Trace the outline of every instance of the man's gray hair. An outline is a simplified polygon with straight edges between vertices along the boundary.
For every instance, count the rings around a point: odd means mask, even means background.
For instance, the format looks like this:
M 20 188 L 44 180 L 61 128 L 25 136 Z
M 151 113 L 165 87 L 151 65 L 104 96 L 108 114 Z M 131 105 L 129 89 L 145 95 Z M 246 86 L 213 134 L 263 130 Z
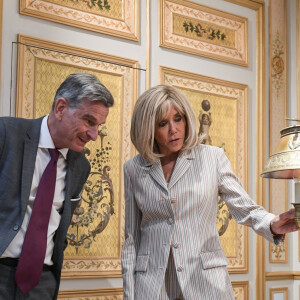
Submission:
M 58 89 L 56 93 L 52 107 L 53 111 L 58 98 L 65 98 L 68 103 L 70 108 L 75 108 L 85 99 L 92 101 L 100 101 L 106 105 L 107 107 L 111 107 L 113 105 L 114 101 L 113 97 L 108 89 L 99 81 L 97 77 L 91 74 L 85 73 L 75 73 L 68 76 Z

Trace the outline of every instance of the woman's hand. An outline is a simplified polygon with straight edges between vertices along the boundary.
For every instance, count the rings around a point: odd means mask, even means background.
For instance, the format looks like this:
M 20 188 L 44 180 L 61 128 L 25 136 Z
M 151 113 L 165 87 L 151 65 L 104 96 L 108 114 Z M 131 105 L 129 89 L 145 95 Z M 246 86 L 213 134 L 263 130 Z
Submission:
M 279 215 L 277 215 L 271 220 L 270 225 L 271 230 L 273 234 L 283 234 L 291 232 L 297 231 L 297 226 L 294 217 L 295 213 L 295 209 L 291 208 L 290 210 Z

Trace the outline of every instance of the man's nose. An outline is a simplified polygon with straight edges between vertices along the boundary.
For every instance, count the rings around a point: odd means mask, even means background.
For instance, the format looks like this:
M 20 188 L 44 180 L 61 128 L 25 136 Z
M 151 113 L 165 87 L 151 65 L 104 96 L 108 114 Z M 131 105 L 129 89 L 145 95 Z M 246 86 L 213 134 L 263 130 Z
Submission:
M 91 128 L 87 131 L 88 136 L 92 139 L 91 140 L 95 141 L 97 139 L 98 135 L 98 129 L 96 126 Z

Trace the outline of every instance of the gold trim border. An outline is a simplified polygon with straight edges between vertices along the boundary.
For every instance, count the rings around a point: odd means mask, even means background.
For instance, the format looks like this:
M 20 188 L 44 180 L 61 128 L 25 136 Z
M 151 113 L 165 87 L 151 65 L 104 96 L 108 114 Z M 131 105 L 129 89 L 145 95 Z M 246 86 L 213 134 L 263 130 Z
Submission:
M 139 0 L 126 0 L 127 3 L 131 3 L 135 7 L 132 7 L 132 12 L 125 12 L 133 19 L 132 30 L 129 29 L 130 25 L 126 23 L 126 18 L 119 20 L 102 16 L 98 16 L 80 11 L 75 9 L 69 9 L 69 11 L 63 11 L 65 7 L 59 4 L 55 5 L 47 3 L 47 1 L 39 0 L 39 3 L 33 3 L 37 1 L 19 0 L 19 13 L 25 15 L 39 18 L 71 26 L 77 27 L 95 32 L 106 34 L 131 40 L 135 41 L 139 41 L 139 30 L 140 26 L 139 15 Z M 81 20 L 85 20 L 87 19 L 97 19 L 96 23 L 99 23 L 99 19 L 104 19 L 101 21 L 107 25 L 103 26 L 91 24 Z M 65 17 L 67 15 L 74 15 L 78 20 Z M 37 7 L 42 7 L 44 11 L 39 11 Z M 62 15 L 55 15 L 54 12 L 60 13 Z M 123 31 L 119 28 L 125 28 Z M 112 23 L 109 25 L 109 20 Z
M 178 77 L 182 80 L 199 82 L 208 84 L 208 92 L 204 88 L 204 84 L 202 84 L 203 88 L 202 92 L 213 93 L 214 88 L 218 88 L 222 87 L 224 97 L 229 97 L 234 98 L 239 96 L 231 94 L 233 89 L 243 91 L 244 95 L 243 97 L 244 105 L 242 113 L 244 121 L 244 126 L 243 130 L 244 134 L 244 141 L 239 144 L 243 151 L 238 151 L 242 157 L 236 157 L 237 161 L 243 161 L 242 167 L 237 165 L 238 170 L 237 175 L 243 184 L 245 189 L 248 190 L 248 176 L 247 172 L 248 168 L 248 129 L 248 87 L 247 85 L 215 78 L 201 75 L 197 73 L 193 73 L 161 66 L 159 66 L 159 80 L 161 84 L 165 83 L 166 76 Z M 233 264 L 228 266 L 229 274 L 243 273 L 247 273 L 249 269 L 248 240 L 248 228 L 237 224 L 237 233 L 241 235 L 241 245 L 242 257 L 234 260 L 236 258 L 227 258 Z M 235 266 L 237 260 L 243 260 L 242 266 Z M 189 83 L 193 86 L 194 86 L 194 83 Z M 180 84 L 176 86 L 183 87 Z
M 266 272 L 266 281 L 270 281 L 285 280 L 300 280 L 300 271 L 280 271 L 278 272 Z
M 257 116 L 256 125 L 257 123 L 256 136 L 256 173 L 257 175 L 256 192 L 257 203 L 265 207 L 265 181 L 259 176 L 264 167 L 265 163 L 265 116 L 266 118 L 265 109 L 265 5 L 264 0 L 224 0 L 231 3 L 232 3 L 254 10 L 256 13 L 256 45 L 257 81 L 257 92 L 256 96 L 257 102 Z M 256 262 L 256 299 L 264 300 L 266 291 L 265 286 L 265 241 L 263 237 L 257 235 Z
M 109 289 L 94 289 L 74 290 L 65 290 L 59 291 L 58 295 L 58 299 L 71 299 L 77 298 L 89 300 L 91 296 L 95 300 L 95 296 L 97 300 L 119 300 L 123 299 L 123 289 L 121 288 L 111 288 Z
M 283 61 L 284 65 L 283 74 L 283 86 L 281 90 L 284 95 L 283 100 L 281 97 L 278 99 L 274 99 L 273 94 L 276 88 L 272 81 L 272 72 L 273 42 L 276 37 L 272 35 L 272 27 L 279 28 L 276 22 L 277 20 L 273 20 L 272 12 L 272 5 L 274 2 L 274 0 L 269 2 L 269 55 L 270 59 L 269 66 L 270 81 L 269 79 L 270 89 L 270 95 L 269 110 L 270 114 L 269 119 L 269 155 L 271 155 L 275 149 L 273 148 L 274 144 L 274 140 L 272 141 L 274 134 L 277 136 L 279 143 L 280 134 L 280 130 L 286 126 L 286 119 L 285 121 L 287 106 L 286 96 L 287 92 L 287 52 L 286 19 L 286 0 L 275 0 L 278 1 L 282 1 L 284 8 L 282 14 L 284 26 L 283 31 L 284 38 L 283 36 Z M 269 263 L 278 263 L 283 264 L 288 262 L 288 236 L 286 236 L 284 243 L 277 246 L 269 242 Z M 280 199 L 284 200 L 284 206 L 279 209 L 286 212 L 288 203 L 287 196 L 287 181 L 278 181 L 272 178 L 269 182 L 269 203 L 270 211 L 274 213 L 273 208 L 277 206 L 273 204 L 272 190 L 273 191 L 275 186 L 277 190 L 283 191 L 283 195 L 279 195 Z M 278 120 L 278 116 L 272 114 L 272 107 L 274 107 L 279 100 L 284 107 L 283 117 Z M 273 257 L 273 251 L 277 251 L 280 255 L 284 254 L 284 259 L 277 259 Z M 279 122 L 283 125 L 278 131 L 278 121 Z M 273 21 L 274 21 L 275 25 L 273 25 Z M 274 129 L 275 131 L 273 135 Z
M 288 287 L 283 287 L 281 288 L 271 288 L 270 291 L 270 300 L 274 300 L 274 294 L 280 292 L 278 293 L 283 293 L 284 295 L 284 300 L 288 300 Z
M 248 65 L 248 19 L 234 14 L 229 13 L 213 8 L 188 0 L 159 0 L 159 11 L 160 15 L 159 22 L 159 30 L 160 36 L 159 41 L 159 46 L 167 48 L 174 50 L 201 56 L 222 61 L 225 62 L 247 67 Z M 242 46 L 238 47 L 244 49 L 244 52 L 241 52 L 236 48 L 221 46 L 215 46 L 215 51 L 217 48 L 219 53 L 212 53 L 214 48 L 213 44 L 206 42 L 202 42 L 198 44 L 207 45 L 202 48 L 209 48 L 209 50 L 204 50 L 199 49 L 199 46 L 194 48 L 187 46 L 182 45 L 183 43 L 176 44 L 175 42 L 166 41 L 165 29 L 166 27 L 166 22 L 164 14 L 166 1 L 170 2 L 190 8 L 223 17 L 238 22 L 243 23 L 244 27 L 243 34 L 243 41 Z M 233 57 L 224 54 L 225 50 L 235 51 L 239 54 L 236 56 L 244 56 L 243 58 L 239 58 Z M 186 38 L 189 40 L 194 40 L 191 38 Z M 177 38 L 178 39 L 178 35 L 173 35 Z

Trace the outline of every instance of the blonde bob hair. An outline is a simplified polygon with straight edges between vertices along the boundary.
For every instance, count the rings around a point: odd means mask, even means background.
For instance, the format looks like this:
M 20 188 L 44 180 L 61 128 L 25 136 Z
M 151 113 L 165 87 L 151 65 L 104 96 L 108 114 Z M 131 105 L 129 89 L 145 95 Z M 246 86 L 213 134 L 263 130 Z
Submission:
M 131 123 L 131 129 L 130 133 L 132 142 L 142 157 L 152 163 L 164 156 L 159 153 L 159 149 L 154 137 L 155 133 L 155 125 L 161 121 L 170 111 L 173 106 L 186 120 L 186 126 L 185 139 L 182 150 L 190 150 L 200 143 L 199 142 L 197 132 L 196 117 L 189 101 L 183 93 L 172 86 L 166 85 L 158 85 L 144 92 L 138 99 L 135 105 Z

